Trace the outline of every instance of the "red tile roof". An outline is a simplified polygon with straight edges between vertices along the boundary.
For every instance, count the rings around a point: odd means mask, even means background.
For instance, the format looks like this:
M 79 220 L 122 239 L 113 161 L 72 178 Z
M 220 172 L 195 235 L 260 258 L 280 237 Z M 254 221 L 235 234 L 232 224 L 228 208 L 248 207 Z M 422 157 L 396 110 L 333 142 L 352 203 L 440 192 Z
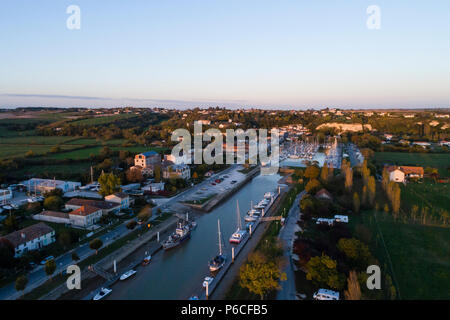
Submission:
M 85 205 L 71 212 L 70 211 L 70 215 L 74 215 L 85 216 L 95 213 L 101 210 L 100 208 L 87 205 Z

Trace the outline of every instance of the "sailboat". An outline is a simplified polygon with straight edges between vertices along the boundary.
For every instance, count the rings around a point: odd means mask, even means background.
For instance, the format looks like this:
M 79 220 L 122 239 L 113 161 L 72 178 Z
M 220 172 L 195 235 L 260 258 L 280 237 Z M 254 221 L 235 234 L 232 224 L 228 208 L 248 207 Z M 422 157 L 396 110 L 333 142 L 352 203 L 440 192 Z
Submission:
M 222 243 L 220 227 L 220 220 L 218 220 L 218 228 L 219 248 L 219 254 L 215 257 L 209 262 L 209 268 L 212 272 L 216 271 L 220 269 L 224 266 L 226 260 L 226 256 L 223 253 L 222 247 Z
M 230 243 L 233 243 L 238 244 L 244 239 L 247 234 L 247 231 L 242 229 L 241 222 L 239 207 L 238 200 L 237 202 L 237 229 L 231 236 L 229 240 Z

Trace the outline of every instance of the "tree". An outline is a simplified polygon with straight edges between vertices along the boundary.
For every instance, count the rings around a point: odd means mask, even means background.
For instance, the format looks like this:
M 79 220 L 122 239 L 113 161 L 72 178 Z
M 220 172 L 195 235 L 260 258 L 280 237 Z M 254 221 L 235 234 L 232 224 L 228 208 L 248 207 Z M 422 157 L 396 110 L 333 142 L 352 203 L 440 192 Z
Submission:
M 376 185 L 375 178 L 372 176 L 370 176 L 368 180 L 367 189 L 368 187 L 368 200 L 371 207 L 375 206 L 374 205 L 376 194 Z
M 305 191 L 309 193 L 309 194 L 313 194 L 318 191 L 321 187 L 321 183 L 316 179 L 312 179 L 306 184 L 305 189 Z
M 120 190 L 120 186 L 121 182 L 119 178 L 112 173 L 107 174 L 103 173 L 99 177 L 98 181 L 100 185 L 100 189 L 99 193 L 103 196 L 106 196 L 114 193 Z
M 72 242 L 72 236 L 70 232 L 66 230 L 63 230 L 59 235 L 58 239 L 60 244 L 64 247 L 65 250 Z
M 353 195 L 353 209 L 355 213 L 359 213 L 360 207 L 360 200 L 359 196 L 357 192 L 356 191 Z
M 161 167 L 159 166 L 155 166 L 154 169 L 154 178 L 156 183 L 162 182 L 161 181 Z
M 358 268 L 358 270 L 363 270 L 368 266 L 370 261 L 372 257 L 368 246 L 363 243 L 357 239 L 353 238 L 347 239 L 349 238 L 342 238 L 337 242 L 337 247 L 339 251 L 343 252 L 348 259 L 350 264 L 354 267 Z
M 77 253 L 74 251 L 73 253 L 72 251 L 71 257 L 73 261 L 77 261 L 80 260 L 80 259 Z
M 140 182 L 143 180 L 143 176 L 141 172 L 141 170 L 137 169 L 131 169 L 126 172 L 126 177 L 129 182 Z
M 131 230 L 135 228 L 137 224 L 138 223 L 134 220 L 130 220 L 132 221 L 129 221 L 126 225 L 127 228 Z
M 98 249 L 100 249 L 101 248 L 103 244 L 102 240 L 101 240 L 98 238 L 97 238 L 90 241 L 89 246 L 91 249 L 96 251 L 96 255 L 98 253 Z
M 18 228 L 18 223 L 16 218 L 14 215 L 10 215 L 4 220 L 3 224 L 6 229 L 7 233 L 10 233 L 14 231 Z
M 27 157 L 33 157 L 34 156 L 34 152 L 31 150 L 30 150 L 26 152 L 25 157 L 29 158 Z
M 329 172 L 327 163 L 325 163 L 322 168 L 321 170 L 320 177 L 320 178 L 323 183 L 327 183 L 329 178 Z
M 314 179 L 318 177 L 320 173 L 320 168 L 315 165 L 310 165 L 312 166 L 308 166 L 306 170 L 305 169 L 304 177 L 310 179 Z
M 63 205 L 64 203 L 63 199 L 59 196 L 54 195 L 46 198 L 45 197 L 44 204 L 44 208 L 48 210 L 52 210 L 56 211 L 60 209 Z
M 45 266 L 45 271 L 47 275 L 51 277 L 55 271 L 57 266 L 54 260 L 55 259 L 51 259 L 51 260 L 46 261 Z
M 335 289 L 340 290 L 344 287 L 345 279 L 337 270 L 337 262 L 328 256 L 324 254 L 321 256 L 317 256 L 310 259 L 306 265 L 307 271 L 306 279 L 312 281 L 317 285 L 322 286 L 327 286 Z
M 249 262 L 241 267 L 239 276 L 240 280 L 240 286 L 247 289 L 251 292 L 260 296 L 261 300 L 263 300 L 265 295 L 272 290 L 280 290 L 279 280 L 283 281 L 286 280 L 286 274 L 281 272 L 279 265 L 272 260 L 270 261 L 260 253 L 256 252 L 249 257 Z
M 345 188 L 348 190 L 346 191 L 351 191 L 353 184 L 353 171 L 351 167 L 347 167 L 345 171 Z
M 28 280 L 26 276 L 24 275 L 18 276 L 15 282 L 15 289 L 18 291 L 22 291 L 22 294 L 25 289 L 28 282 Z
M 4 238 L 0 238 L 0 268 L 9 268 L 13 265 L 15 252 L 14 247 L 10 241 Z
M 344 293 L 344 295 L 346 300 L 361 300 L 361 291 L 356 271 L 352 270 L 351 272 L 350 270 L 349 276 L 347 280 L 347 289 Z
M 139 213 L 137 217 L 139 221 L 144 222 L 146 222 L 151 216 L 151 209 L 147 208 L 149 207 L 144 207 Z

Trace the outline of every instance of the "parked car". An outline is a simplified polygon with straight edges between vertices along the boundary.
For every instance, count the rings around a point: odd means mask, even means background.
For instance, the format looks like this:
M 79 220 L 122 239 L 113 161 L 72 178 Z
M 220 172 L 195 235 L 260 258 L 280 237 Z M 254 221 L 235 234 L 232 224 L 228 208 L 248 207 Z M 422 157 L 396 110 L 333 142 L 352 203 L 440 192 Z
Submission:
M 54 260 L 54 257 L 53 256 L 49 256 L 47 257 L 39 263 L 42 265 L 45 265 L 47 261 Z

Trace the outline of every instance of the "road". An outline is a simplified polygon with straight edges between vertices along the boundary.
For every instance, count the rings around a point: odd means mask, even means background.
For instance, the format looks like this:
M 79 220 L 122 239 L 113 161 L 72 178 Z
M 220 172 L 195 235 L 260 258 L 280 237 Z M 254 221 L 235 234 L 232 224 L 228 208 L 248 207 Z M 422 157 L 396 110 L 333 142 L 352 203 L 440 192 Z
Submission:
M 307 191 L 303 191 L 299 194 L 298 194 L 289 212 L 284 225 L 279 234 L 279 239 L 282 241 L 284 250 L 284 255 L 288 263 L 284 267 L 282 271 L 286 273 L 287 280 L 281 282 L 281 289 L 277 293 L 277 300 L 296 300 L 296 293 L 295 276 L 293 268 L 292 255 L 292 247 L 295 235 L 295 233 L 298 229 L 297 221 L 300 217 L 299 201 Z

